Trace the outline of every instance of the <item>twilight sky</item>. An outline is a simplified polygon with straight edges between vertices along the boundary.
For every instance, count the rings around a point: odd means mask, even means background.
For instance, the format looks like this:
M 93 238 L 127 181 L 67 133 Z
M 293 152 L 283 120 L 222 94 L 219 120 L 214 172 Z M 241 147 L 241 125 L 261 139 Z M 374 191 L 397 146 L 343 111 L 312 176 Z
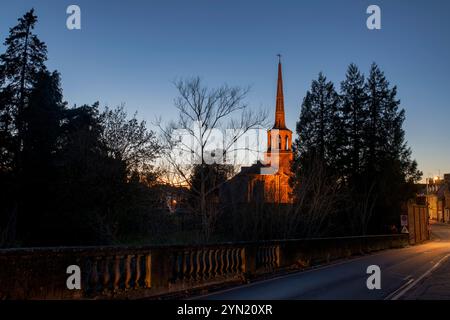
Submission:
M 355 62 L 365 74 L 373 61 L 378 63 L 391 83 L 398 85 L 398 95 L 407 114 L 405 126 L 409 143 L 425 177 L 450 172 L 450 82 L 448 78 L 450 71 L 450 0 L 392 0 L 388 1 L 344 0 L 265 1 L 259 0 L 141 0 L 116 1 L 96 0 L 0 0 L 0 41 L 4 41 L 9 29 L 22 14 L 34 6 L 39 19 L 36 31 L 41 39 L 47 43 L 49 52 L 48 68 L 61 72 L 65 98 L 71 106 L 100 101 L 101 105 L 114 106 L 124 102 L 130 113 L 138 110 L 138 116 L 150 122 L 160 116 L 165 120 L 171 119 L 177 114 L 172 102 L 177 94 L 172 82 L 179 77 L 200 76 L 211 87 L 225 83 L 253 87 L 247 100 L 252 107 L 273 110 L 275 105 L 277 53 L 283 54 L 284 89 L 287 124 L 293 131 L 300 112 L 300 103 L 313 78 L 321 71 L 339 87 L 349 63 Z M 371 3 L 381 6 L 382 29 L 371 31 L 366 28 L 366 9 Z M 74 3 L 81 7 L 82 29 L 69 31 L 66 27 L 66 7 Z M 0 53 L 5 50 L 0 44 Z

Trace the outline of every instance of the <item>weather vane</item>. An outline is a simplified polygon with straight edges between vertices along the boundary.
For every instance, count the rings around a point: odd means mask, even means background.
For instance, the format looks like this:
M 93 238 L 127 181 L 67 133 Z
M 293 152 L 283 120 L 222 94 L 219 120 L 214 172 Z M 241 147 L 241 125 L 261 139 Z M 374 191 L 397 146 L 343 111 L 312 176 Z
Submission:
M 279 62 L 281 62 L 281 54 L 277 54 L 278 58 L 279 58 Z

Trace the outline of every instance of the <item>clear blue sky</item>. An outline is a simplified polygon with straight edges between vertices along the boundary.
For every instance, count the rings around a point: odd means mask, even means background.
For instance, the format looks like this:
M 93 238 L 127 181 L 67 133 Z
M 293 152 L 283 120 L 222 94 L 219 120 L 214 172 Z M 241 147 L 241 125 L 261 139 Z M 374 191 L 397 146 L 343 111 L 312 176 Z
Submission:
M 450 80 L 450 0 L 393 0 L 387 1 L 371 0 L 315 1 L 207 0 L 154 1 L 70 0 L 1 0 L 0 5 L 0 37 L 3 41 L 9 29 L 24 12 L 34 6 L 39 17 L 37 32 L 42 40 L 47 43 L 49 52 L 48 66 L 61 72 L 65 98 L 72 106 L 99 101 L 103 105 L 117 105 L 123 102 L 131 113 L 138 109 L 139 116 L 151 123 L 158 115 L 167 120 L 175 116 L 173 100 L 176 95 L 172 82 L 176 78 L 200 75 L 210 87 L 226 83 L 232 85 L 253 86 L 248 101 L 253 108 L 274 108 L 276 87 L 276 53 L 283 53 L 285 100 L 288 126 L 293 130 L 299 115 L 301 101 L 312 80 L 321 71 L 337 84 L 343 79 L 348 64 L 354 62 L 366 73 L 373 61 L 378 63 L 390 81 L 398 86 L 398 95 L 407 113 L 406 127 L 408 141 L 425 177 L 450 171 Z M 78 4 L 82 11 L 82 31 L 70 31 L 66 29 L 66 7 L 71 4 Z M 378 4 L 382 11 L 382 30 L 372 32 L 366 28 L 366 8 L 371 4 Z

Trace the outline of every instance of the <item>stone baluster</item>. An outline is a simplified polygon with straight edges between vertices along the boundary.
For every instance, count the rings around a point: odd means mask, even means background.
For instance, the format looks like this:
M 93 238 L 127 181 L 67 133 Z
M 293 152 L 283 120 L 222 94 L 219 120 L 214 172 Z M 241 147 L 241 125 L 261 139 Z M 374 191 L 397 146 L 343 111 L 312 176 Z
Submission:
M 267 247 L 264 247 L 263 251 L 264 261 L 264 265 L 266 269 L 269 267 L 270 261 L 270 246 L 265 246 Z
M 196 249 L 195 256 L 196 266 L 194 276 L 195 280 L 200 280 L 201 278 L 201 257 L 202 251 L 203 250 L 199 249 L 197 251 Z
M 269 247 L 264 247 L 263 250 L 263 264 L 266 268 L 268 266 L 269 262 L 269 253 L 270 255 Z
M 239 274 L 241 273 L 242 263 L 241 256 L 242 258 L 242 248 L 237 248 L 236 253 L 236 273 Z
M 205 280 L 206 278 L 206 258 L 207 250 L 209 249 L 205 249 L 201 250 L 200 262 L 201 262 L 200 276 L 199 279 L 201 280 Z
M 245 258 L 246 259 L 245 255 L 246 251 L 245 248 L 241 248 L 240 251 L 240 272 L 243 273 L 245 272 L 246 262 Z
M 278 268 L 279 266 L 279 251 L 280 249 L 278 245 L 274 247 L 276 248 L 274 250 L 275 262 L 275 267 Z
M 98 272 L 97 268 L 98 262 L 98 257 L 92 257 L 91 264 L 91 271 L 90 282 L 93 293 L 94 292 L 96 291 L 98 283 Z
M 102 263 L 103 267 L 103 282 L 102 280 L 103 289 L 104 291 L 109 289 L 110 274 L 109 271 L 109 264 L 110 258 L 107 256 L 105 256 Z
M 273 249 L 273 267 L 276 268 L 278 263 L 277 260 L 278 262 L 278 246 L 274 246 Z
M 131 260 L 133 256 L 131 255 L 127 255 L 125 259 L 125 278 L 124 285 L 125 289 L 129 289 L 130 288 L 131 272 Z
M 182 281 L 183 281 L 187 278 L 188 274 L 188 253 L 187 251 L 183 251 L 182 254 Z
M 226 248 L 222 251 L 224 252 L 224 265 L 223 274 L 226 275 L 228 274 L 228 268 L 230 267 L 229 250 L 230 249 Z
M 234 262 L 234 267 L 233 272 L 234 274 L 238 274 L 239 270 L 239 253 L 240 249 L 235 247 L 233 256 Z
M 224 259 L 224 251 L 221 247 L 219 250 L 218 248 L 218 275 L 222 276 L 223 275 Z
M 219 274 L 219 264 L 220 266 L 219 259 L 219 251 L 220 250 L 216 249 L 214 251 L 214 275 L 216 278 Z
M 152 265 L 151 258 L 152 258 L 151 254 L 146 254 L 145 257 L 145 279 L 144 284 L 145 282 L 145 288 L 151 288 L 151 263 Z
M 213 257 L 214 251 L 213 249 L 209 249 L 208 252 L 208 272 L 207 270 L 208 279 L 211 279 L 213 276 Z
M 135 271 L 134 288 L 136 289 L 140 287 L 141 268 L 141 259 L 142 255 L 137 254 L 135 257 L 135 261 L 136 265 Z
M 275 246 L 270 246 L 270 260 L 269 264 L 270 268 L 274 268 L 275 262 Z
M 184 276 L 184 267 L 185 269 L 184 262 L 184 255 L 183 251 L 181 251 L 176 254 L 178 255 L 180 260 L 179 261 L 179 265 L 177 268 L 178 272 L 177 274 L 176 281 L 182 281 L 182 280 Z
M 273 253 L 273 246 L 268 246 L 267 249 L 267 265 L 270 269 L 272 267 Z
M 230 248 L 225 249 L 227 250 L 227 266 L 226 270 L 227 270 L 226 272 L 227 276 L 230 272 L 231 274 L 232 266 L 232 249 Z
M 114 290 L 118 290 L 119 288 L 119 284 L 121 276 L 120 271 L 120 263 L 121 257 L 119 256 L 115 256 L 114 263 L 114 281 L 113 286 Z
M 189 277 L 188 277 L 190 281 L 194 280 L 194 266 L 195 268 L 194 260 L 194 256 L 195 254 L 193 250 L 191 250 L 189 256 L 189 264 L 190 262 L 189 271 Z

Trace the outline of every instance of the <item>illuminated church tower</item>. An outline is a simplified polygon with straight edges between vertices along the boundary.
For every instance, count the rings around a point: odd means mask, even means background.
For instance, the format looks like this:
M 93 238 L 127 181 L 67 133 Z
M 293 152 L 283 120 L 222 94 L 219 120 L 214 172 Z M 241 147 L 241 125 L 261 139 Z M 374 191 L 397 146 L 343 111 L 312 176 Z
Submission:
M 267 134 L 268 140 L 267 151 L 265 154 L 265 164 L 271 164 L 272 168 L 278 168 L 278 173 L 283 174 L 288 174 L 291 172 L 290 163 L 293 159 L 292 146 L 292 131 L 287 128 L 285 122 L 284 100 L 283 89 L 282 68 L 280 55 L 278 55 L 279 59 L 278 68 L 277 95 L 276 96 L 275 121 L 272 129 L 269 129 Z
M 262 202 L 272 204 L 288 204 L 292 203 L 292 190 L 289 183 L 291 175 L 291 162 L 293 158 L 292 147 L 292 131 L 287 128 L 285 122 L 284 100 L 283 93 L 282 67 L 279 54 L 277 92 L 276 96 L 275 119 L 273 127 L 267 131 L 268 143 L 266 152 L 264 154 L 264 162 L 258 162 L 249 167 L 242 167 L 240 172 L 228 182 L 222 190 L 222 197 L 226 203 L 236 202 L 239 203 Z

